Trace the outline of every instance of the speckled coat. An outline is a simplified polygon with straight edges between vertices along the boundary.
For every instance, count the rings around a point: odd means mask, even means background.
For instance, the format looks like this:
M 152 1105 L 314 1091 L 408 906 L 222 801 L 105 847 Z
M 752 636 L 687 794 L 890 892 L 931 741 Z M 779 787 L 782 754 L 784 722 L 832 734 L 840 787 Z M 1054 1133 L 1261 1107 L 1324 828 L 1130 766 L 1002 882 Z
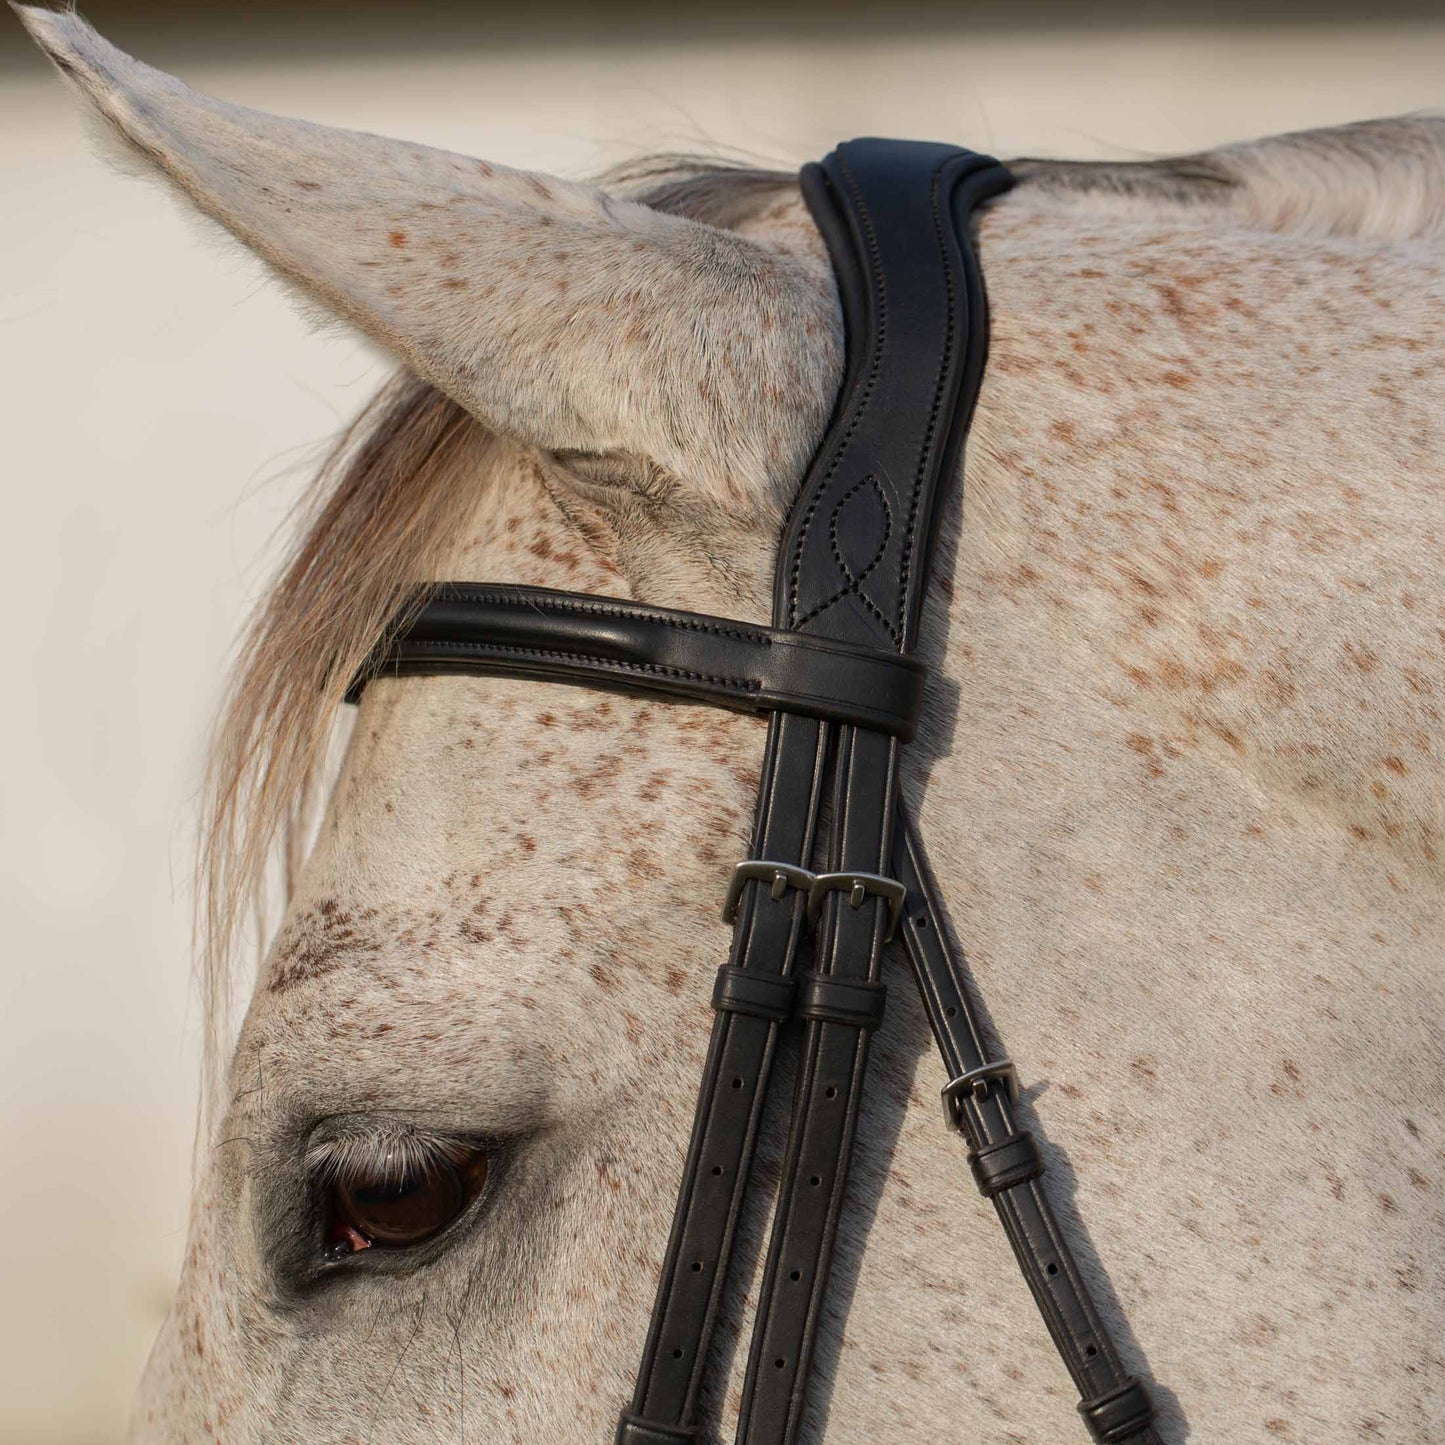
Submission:
M 936 682 L 904 775 L 978 983 L 1025 1081 L 1028 1122 L 1049 1142 L 1053 1199 L 1133 1365 L 1156 1382 L 1169 1445 L 1445 1439 L 1442 782 L 1445 129 L 1417 120 L 1262 143 L 1172 167 L 1020 167 L 1024 182 L 980 223 L 995 334 L 960 497 L 948 514 L 922 636 Z M 185 1271 L 136 1407 L 136 1441 L 602 1442 L 629 1390 L 667 1229 L 709 1026 L 708 981 L 727 944 L 716 901 L 746 841 L 764 727 L 754 719 L 531 683 L 455 677 L 378 682 L 368 690 L 326 820 L 253 998 L 232 1071 L 231 1104 L 201 1178 Z M 797 194 L 783 193 L 735 235 L 570 183 L 220 106 L 119 55 L 73 17 L 28 12 L 36 37 L 143 154 L 314 300 L 363 327 L 501 436 L 447 570 L 457 576 L 549 584 L 762 618 L 779 516 L 823 427 L 841 370 L 836 295 Z M 994 1219 L 936 1114 L 937 1066 L 920 1009 L 900 972 L 877 1043 L 807 1435 L 810 1441 L 1074 1442 L 1073 1396 Z M 486 1198 L 443 1242 L 315 1286 L 304 1266 L 305 1146 L 318 1119 L 391 1113 L 494 1142 Z M 739 1282 L 723 1324 L 722 1439 L 737 1402 L 750 1280 Z M 756 1258 L 763 1207 L 748 1218 L 742 1258 Z

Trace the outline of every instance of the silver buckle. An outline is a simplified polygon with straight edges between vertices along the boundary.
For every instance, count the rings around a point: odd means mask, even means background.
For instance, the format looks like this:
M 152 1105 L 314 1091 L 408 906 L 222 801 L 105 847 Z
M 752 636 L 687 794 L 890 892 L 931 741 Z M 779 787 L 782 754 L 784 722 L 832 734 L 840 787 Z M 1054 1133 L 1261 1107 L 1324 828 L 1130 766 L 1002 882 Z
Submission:
M 868 873 L 828 873 L 815 876 L 809 889 L 808 912 L 810 921 L 815 922 L 826 894 L 835 891 L 847 892 L 850 906 L 855 909 L 860 908 L 869 895 L 886 899 L 889 905 L 889 922 L 884 938 L 885 942 L 891 940 L 895 933 L 902 914 L 906 893 L 904 885 L 896 880 L 880 875 Z
M 722 911 L 722 920 L 731 924 L 736 918 L 743 889 L 749 881 L 764 881 L 770 884 L 769 895 L 775 902 L 781 900 L 789 887 L 805 891 L 811 890 L 817 876 L 811 871 L 797 866 L 765 860 L 749 859 L 735 865 Z
M 959 1096 L 966 1090 L 971 1090 L 976 1102 L 983 1102 L 987 1097 L 989 1084 L 995 1079 L 1006 1080 L 1010 1100 L 1016 1102 L 1020 1093 L 1016 1068 L 1009 1059 L 987 1063 L 968 1071 L 949 1081 L 940 1091 L 946 1124 L 954 1132 L 962 1132 L 962 1108 Z

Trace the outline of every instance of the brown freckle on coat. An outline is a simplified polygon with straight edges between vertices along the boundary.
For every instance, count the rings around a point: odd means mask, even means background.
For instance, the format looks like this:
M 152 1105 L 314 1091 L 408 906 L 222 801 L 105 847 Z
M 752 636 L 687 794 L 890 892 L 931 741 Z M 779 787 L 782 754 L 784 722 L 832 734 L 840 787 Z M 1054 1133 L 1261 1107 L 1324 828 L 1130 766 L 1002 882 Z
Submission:
M 465 279 L 456 277 L 449 277 L 444 279 L 443 284 L 447 289 L 456 290 L 466 289 L 469 283 Z
M 650 776 L 648 780 L 639 791 L 639 796 L 641 800 L 648 803 L 655 802 L 660 798 L 667 784 L 669 775 L 666 771 L 658 771 Z
M 1398 1205 L 1393 1196 L 1386 1192 L 1381 1192 L 1376 1196 L 1382 1213 L 1391 1214 L 1398 1211 Z
M 391 246 L 398 249 L 406 246 L 408 242 L 408 237 L 406 232 L 399 230 L 394 230 L 388 233 L 388 240 Z
M 1394 755 L 1383 758 L 1383 766 L 1391 772 L 1399 776 L 1407 775 L 1409 769 L 1402 759 Z
M 1132 1060 L 1131 1069 L 1137 1077 L 1145 1083 L 1146 1087 L 1153 1088 L 1157 1083 L 1157 1059 L 1152 1056 L 1143 1056 Z
M 1170 369 L 1163 372 L 1160 379 L 1168 386 L 1178 389 L 1184 388 L 1194 385 L 1194 377 L 1178 370 Z
M 599 988 L 606 993 L 616 993 L 620 987 L 618 980 L 606 969 L 599 963 L 594 963 L 589 970 L 590 975 Z
M 1061 419 L 1050 423 L 1048 428 L 1050 435 L 1060 442 L 1071 445 L 1076 444 L 1078 439 L 1077 428 L 1072 421 Z
M 322 183 L 310 180 L 298 179 L 294 182 L 297 188 L 309 191 L 318 191 L 323 189 Z
M 1270 1433 L 1287 1438 L 1292 1434 L 1291 1426 L 1286 1419 L 1279 1417 L 1273 1417 L 1265 1420 L 1265 1427 Z
M 1241 753 L 1245 750 L 1243 741 L 1233 729 L 1211 722 L 1208 725 L 1211 731 L 1233 750 Z
M 1347 642 L 1343 644 L 1345 653 L 1354 666 L 1362 672 L 1367 674 L 1376 670 L 1379 664 L 1378 655 L 1364 645 Z
M 1256 1347 L 1262 1346 L 1279 1335 L 1279 1326 L 1273 1319 L 1262 1313 L 1256 1313 L 1246 1321 L 1242 1321 L 1234 1332 L 1234 1338 L 1245 1345 Z
M 1417 1169 L 1411 1168 L 1408 1171 L 1409 1181 L 1414 1188 L 1421 1191 L 1427 1191 L 1430 1187 L 1428 1179 Z

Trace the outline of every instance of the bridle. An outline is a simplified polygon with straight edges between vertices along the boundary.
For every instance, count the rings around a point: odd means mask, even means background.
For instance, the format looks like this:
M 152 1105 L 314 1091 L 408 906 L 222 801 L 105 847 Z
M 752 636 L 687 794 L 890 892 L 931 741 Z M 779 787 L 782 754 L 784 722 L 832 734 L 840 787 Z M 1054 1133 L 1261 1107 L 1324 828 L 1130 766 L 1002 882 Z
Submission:
M 944 145 L 867 139 L 849 142 L 801 172 L 802 193 L 828 245 L 841 295 L 846 329 L 846 376 L 830 423 L 780 540 L 771 628 L 586 594 L 507 585 L 444 583 L 402 614 L 351 694 L 376 674 L 461 670 L 636 691 L 769 715 L 750 858 L 736 865 L 724 904 L 733 946 L 712 987 L 714 1021 L 686 1163 L 634 1395 L 616 1428 L 615 1445 L 671 1445 L 699 1440 L 698 1405 L 775 1055 L 785 1039 L 799 1051 L 792 1115 L 742 1396 L 737 1445 L 787 1445 L 797 1437 L 849 1166 L 872 1030 L 883 1014 L 882 944 L 901 934 L 944 1063 L 943 1116 L 964 1138 L 976 1186 L 993 1202 L 1042 1317 L 1082 1399 L 1078 1408 L 1094 1441 L 1159 1445 L 1147 1389 L 1126 1371 L 1044 1192 L 1041 1148 L 1019 1121 L 1015 1068 L 988 1045 L 962 961 L 951 949 L 936 886 L 898 790 L 898 749 L 915 735 L 924 702 L 925 671 L 913 653 L 943 485 L 955 473 L 984 368 L 988 333 L 985 291 L 969 233 L 973 209 L 1013 183 L 994 159 Z M 810 941 L 810 968 L 796 966 Z

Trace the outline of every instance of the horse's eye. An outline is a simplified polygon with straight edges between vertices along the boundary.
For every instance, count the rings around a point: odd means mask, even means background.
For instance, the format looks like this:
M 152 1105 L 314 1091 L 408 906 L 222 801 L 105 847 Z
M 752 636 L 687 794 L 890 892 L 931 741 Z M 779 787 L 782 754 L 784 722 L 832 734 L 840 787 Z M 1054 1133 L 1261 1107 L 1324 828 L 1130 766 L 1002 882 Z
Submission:
M 434 1159 L 396 1175 L 380 1175 L 374 1179 L 339 1177 L 331 1183 L 327 1258 L 334 1261 L 364 1248 L 403 1248 L 420 1244 L 440 1232 L 463 1212 L 486 1180 L 486 1156 L 477 1149 L 461 1160 Z

